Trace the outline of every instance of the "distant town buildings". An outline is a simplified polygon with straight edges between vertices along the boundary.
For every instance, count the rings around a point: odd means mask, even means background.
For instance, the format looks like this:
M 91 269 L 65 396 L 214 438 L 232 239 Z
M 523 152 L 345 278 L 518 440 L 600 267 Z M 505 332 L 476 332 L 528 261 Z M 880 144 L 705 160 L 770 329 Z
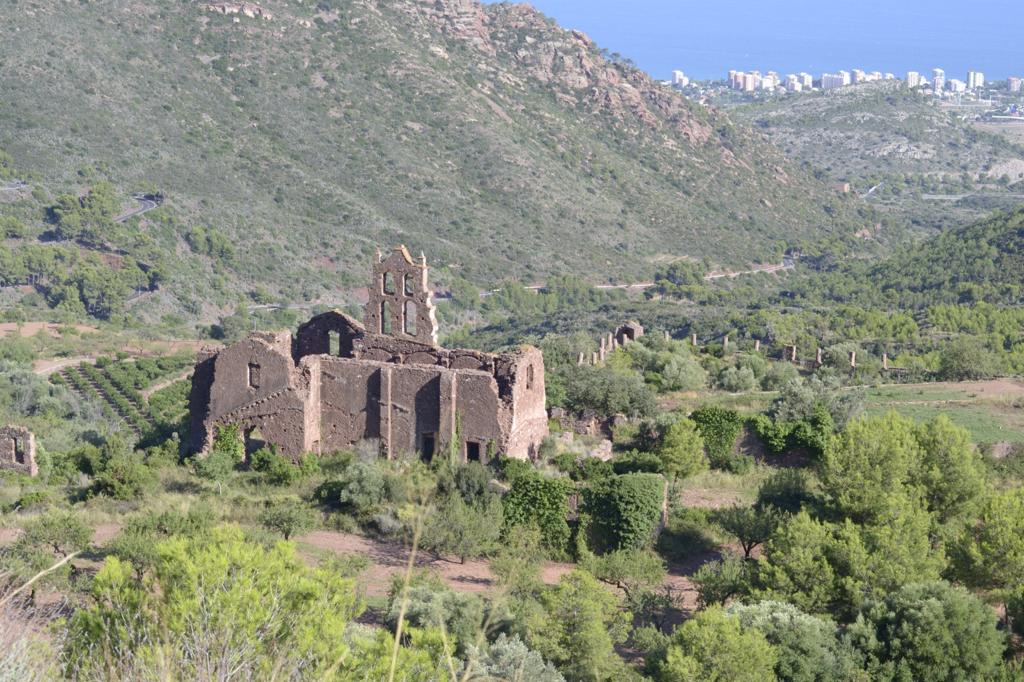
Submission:
M 816 81 L 811 74 L 804 72 L 787 74 L 784 78 L 774 71 L 763 72 L 756 70 L 751 71 L 729 70 L 727 78 L 728 88 L 749 93 L 761 91 L 783 94 L 816 90 L 831 90 L 857 84 L 883 80 L 890 81 L 900 80 L 891 72 L 872 71 L 856 68 L 849 71 L 826 72 Z M 981 71 L 971 70 L 966 73 L 966 80 L 948 78 L 943 68 L 933 68 L 930 79 L 918 71 L 907 71 L 905 79 L 906 86 L 912 89 L 920 88 L 939 97 L 960 97 L 966 93 L 972 93 L 986 88 L 985 74 Z M 1010 77 L 1007 81 L 1007 91 L 1018 93 L 1024 89 L 1024 80 L 1019 77 Z M 681 71 L 675 70 L 671 83 L 678 88 L 684 87 L 692 82 Z
M 678 88 L 686 87 L 690 83 L 690 79 L 685 75 L 683 71 L 679 70 L 674 70 L 672 73 L 672 85 Z

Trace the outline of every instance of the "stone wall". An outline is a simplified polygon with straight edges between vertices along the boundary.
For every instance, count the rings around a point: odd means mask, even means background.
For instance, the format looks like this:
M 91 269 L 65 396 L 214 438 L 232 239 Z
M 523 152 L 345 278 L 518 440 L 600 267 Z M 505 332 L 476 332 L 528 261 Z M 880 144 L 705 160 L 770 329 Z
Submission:
M 35 477 L 38 473 L 36 461 L 36 446 L 34 434 L 27 429 L 19 426 L 8 425 L 0 429 L 0 469 L 20 472 Z
M 414 263 L 402 246 L 384 261 L 378 255 L 373 268 L 374 284 L 365 315 L 370 330 L 337 310 L 319 315 L 300 326 L 294 339 L 287 333 L 256 333 L 220 351 L 201 351 L 193 379 L 190 406 L 193 452 L 205 452 L 221 424 L 240 424 L 250 450 L 268 442 L 294 458 L 305 452 L 324 452 L 350 447 L 362 440 L 376 440 L 387 458 L 419 453 L 428 457 L 454 448 L 463 459 L 485 459 L 493 453 L 516 458 L 534 457 L 547 431 L 543 356 L 538 349 L 527 346 L 499 355 L 464 349 L 447 350 L 436 345 L 436 325 L 426 281 L 425 263 Z M 380 311 L 391 314 L 400 309 L 417 315 L 414 329 L 393 314 L 391 333 L 373 331 L 384 327 Z

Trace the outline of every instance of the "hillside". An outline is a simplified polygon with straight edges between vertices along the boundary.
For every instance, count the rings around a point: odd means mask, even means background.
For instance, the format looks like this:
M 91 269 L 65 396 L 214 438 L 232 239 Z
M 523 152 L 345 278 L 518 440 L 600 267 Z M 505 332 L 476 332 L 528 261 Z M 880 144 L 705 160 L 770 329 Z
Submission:
M 807 164 L 832 181 L 851 182 L 853 192 L 865 195 L 886 215 L 915 223 L 928 230 L 974 220 L 994 208 L 1009 208 L 1024 201 L 1024 147 L 980 129 L 951 108 L 938 105 L 930 98 L 908 89 L 899 82 L 874 82 L 823 92 L 758 102 L 729 110 L 731 115 L 765 132 L 771 141 L 793 159 Z
M 228 309 L 231 292 L 259 290 L 290 301 L 335 299 L 339 291 L 365 285 L 366 262 L 376 247 L 400 242 L 427 253 L 441 275 L 488 283 L 510 278 L 528 281 L 571 271 L 594 281 L 642 276 L 657 262 L 689 256 L 726 266 L 777 260 L 786 246 L 842 242 L 873 221 L 854 198 L 840 196 L 724 114 L 687 102 L 627 64 L 612 62 L 585 35 L 565 30 L 525 5 L 481 5 L 465 0 L 237 4 L 96 1 L 87 3 L 23 2 L 8 5 L 0 54 L 0 146 L 32 180 L 15 211 L 41 234 L 44 211 L 60 192 L 82 193 L 106 179 L 126 197 L 133 191 L 161 191 L 166 205 L 135 223 L 136 237 L 166 256 L 168 284 L 152 301 L 162 311 L 197 313 L 206 283 L 222 294 L 217 309 Z M 184 238 L 201 226 L 232 247 L 233 257 L 222 262 Z

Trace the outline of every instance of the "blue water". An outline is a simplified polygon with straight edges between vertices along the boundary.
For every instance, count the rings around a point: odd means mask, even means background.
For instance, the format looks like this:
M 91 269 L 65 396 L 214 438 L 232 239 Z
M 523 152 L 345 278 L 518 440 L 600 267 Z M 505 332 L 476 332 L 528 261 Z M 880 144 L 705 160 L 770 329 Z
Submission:
M 1024 0 L 933 1 L 911 0 L 861 0 L 854 2 L 794 0 L 759 2 L 730 0 L 707 2 L 687 0 L 533 0 L 532 4 L 567 28 L 581 29 L 603 47 L 628 57 L 657 78 L 668 78 L 674 68 L 700 79 L 724 77 L 729 69 L 813 73 L 858 68 L 893 72 L 902 78 L 909 69 L 929 74 L 934 67 L 946 69 L 947 77 L 965 79 L 968 69 L 984 71 L 989 81 L 1024 74 Z

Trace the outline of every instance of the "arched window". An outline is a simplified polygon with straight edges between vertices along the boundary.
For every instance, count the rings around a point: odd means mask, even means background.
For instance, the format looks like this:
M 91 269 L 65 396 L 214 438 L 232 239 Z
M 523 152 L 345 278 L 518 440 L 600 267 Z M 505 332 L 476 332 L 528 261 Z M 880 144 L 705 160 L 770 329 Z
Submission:
M 406 296 L 412 296 L 415 290 L 414 287 L 414 279 L 412 274 L 404 274 L 404 292 Z
M 391 295 L 395 294 L 395 283 L 393 274 L 389 272 L 385 272 L 383 275 L 382 284 L 382 292 L 387 295 Z
M 391 321 L 390 308 L 387 301 L 381 301 L 380 320 L 380 334 L 392 334 L 392 326 Z
M 417 336 L 417 326 L 416 324 L 418 311 L 415 302 L 411 300 L 407 300 L 405 303 L 404 312 L 404 333 L 411 336 Z

